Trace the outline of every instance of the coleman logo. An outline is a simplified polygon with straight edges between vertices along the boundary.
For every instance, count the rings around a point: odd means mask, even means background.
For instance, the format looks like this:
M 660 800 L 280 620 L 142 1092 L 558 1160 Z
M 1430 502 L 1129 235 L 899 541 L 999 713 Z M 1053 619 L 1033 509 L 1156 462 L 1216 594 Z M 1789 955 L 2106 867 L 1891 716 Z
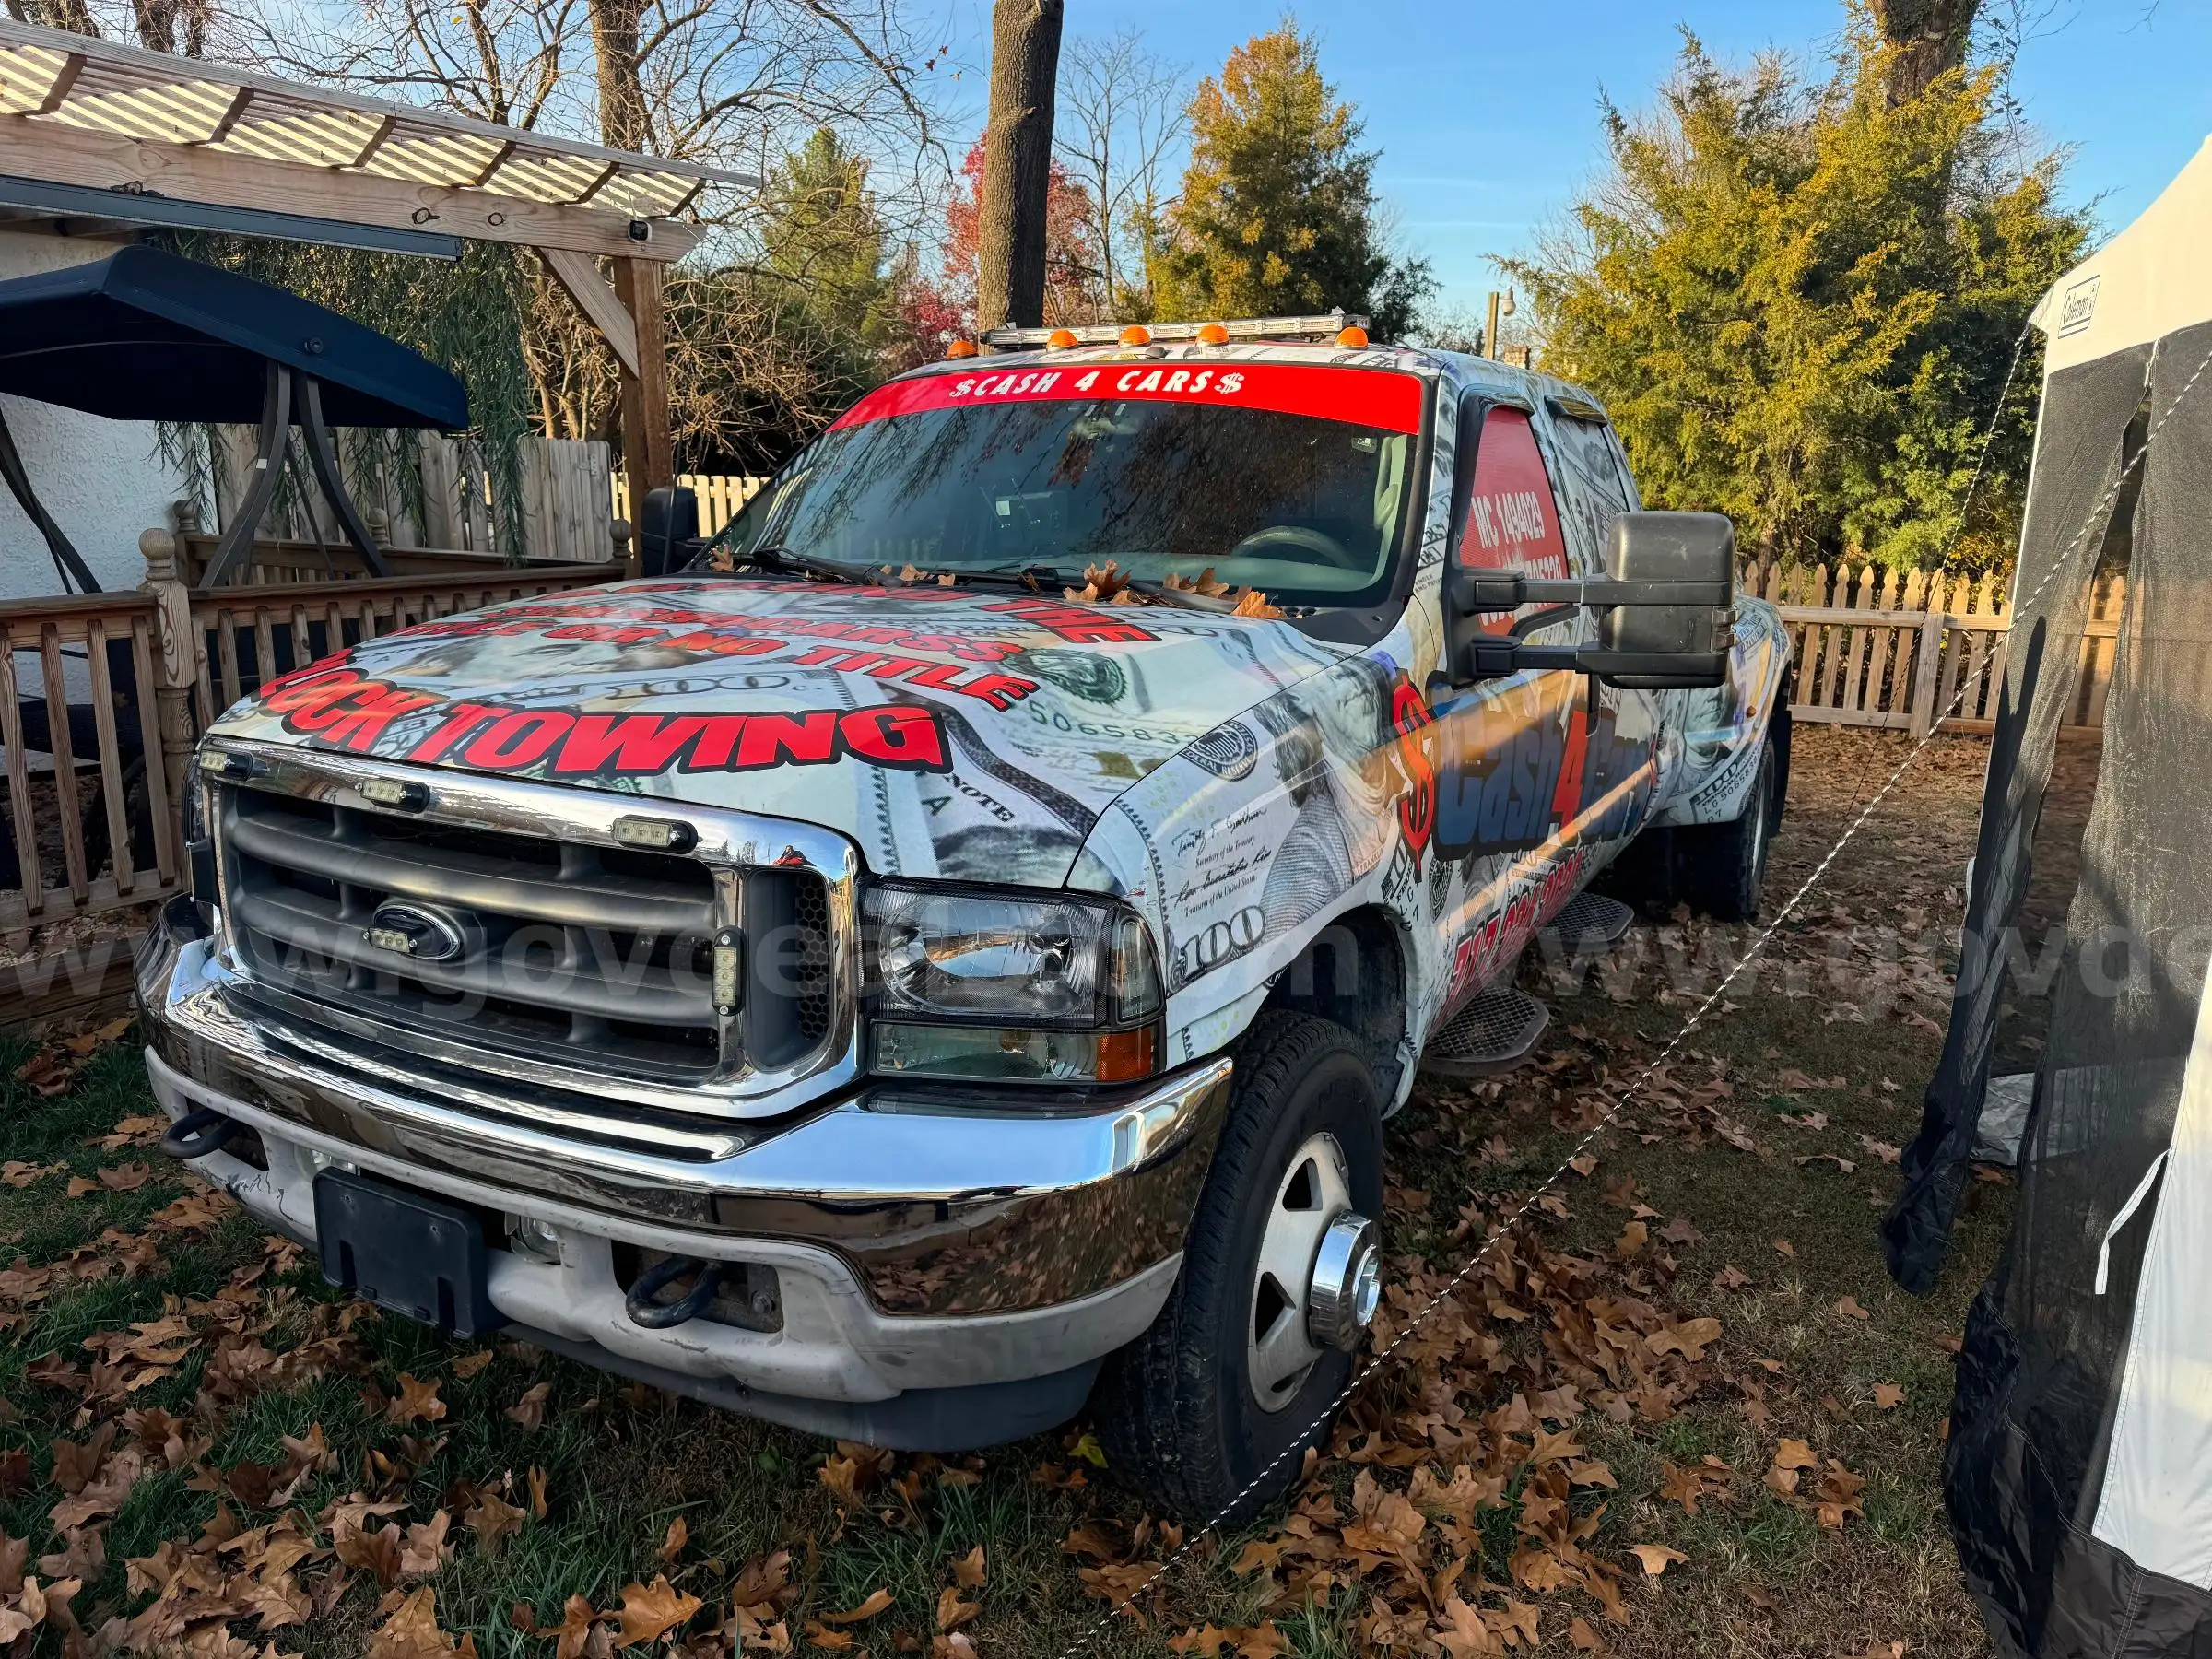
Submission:
M 2093 319 L 2101 276 L 2093 276 L 2068 288 L 2064 297 L 2056 334 L 2063 338 L 2087 330 Z
M 424 963 L 445 963 L 458 960 L 465 951 L 466 942 L 462 926 L 454 920 L 429 908 L 390 901 L 377 908 L 363 936 L 370 945 Z

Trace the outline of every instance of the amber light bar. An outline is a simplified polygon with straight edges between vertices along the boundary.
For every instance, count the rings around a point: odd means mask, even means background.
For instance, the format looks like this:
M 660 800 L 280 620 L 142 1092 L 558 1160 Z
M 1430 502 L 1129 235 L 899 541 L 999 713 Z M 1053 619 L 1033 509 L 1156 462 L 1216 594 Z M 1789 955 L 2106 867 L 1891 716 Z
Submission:
M 1347 327 L 1366 328 L 1369 317 L 1337 311 L 1319 315 L 1200 322 L 1144 324 L 1151 342 L 1159 344 L 1198 341 L 1203 330 L 1220 330 L 1227 339 L 1257 341 L 1305 339 L 1332 340 Z M 1125 324 L 1111 324 L 1065 329 L 1003 327 L 981 335 L 983 344 L 1001 349 L 1043 347 L 1059 344 L 1053 336 L 1072 335 L 1074 345 L 1121 344 Z

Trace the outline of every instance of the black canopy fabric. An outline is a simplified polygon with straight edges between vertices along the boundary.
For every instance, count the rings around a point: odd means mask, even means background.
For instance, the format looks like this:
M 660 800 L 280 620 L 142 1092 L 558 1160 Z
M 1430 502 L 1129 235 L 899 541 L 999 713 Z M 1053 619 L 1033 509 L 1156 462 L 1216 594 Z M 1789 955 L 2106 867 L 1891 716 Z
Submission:
M 394 340 L 297 295 L 218 268 L 146 247 L 128 247 L 93 264 L 0 282 L 0 392 L 113 418 L 251 425 L 262 419 L 270 362 L 298 371 L 321 382 L 322 416 L 329 425 L 459 429 L 469 423 L 465 393 L 456 377 Z

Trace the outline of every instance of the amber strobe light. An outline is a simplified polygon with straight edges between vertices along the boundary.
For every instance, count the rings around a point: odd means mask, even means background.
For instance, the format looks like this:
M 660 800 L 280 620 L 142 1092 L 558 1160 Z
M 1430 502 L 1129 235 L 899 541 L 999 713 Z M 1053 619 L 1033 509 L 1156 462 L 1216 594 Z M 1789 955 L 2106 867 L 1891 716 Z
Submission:
M 955 339 L 947 346 L 946 353 L 947 359 L 964 359 L 977 356 L 979 349 L 975 342 L 963 339 Z
M 1342 347 L 1354 349 L 1366 347 L 1370 342 L 1367 331 L 1363 328 L 1355 325 L 1346 327 L 1336 335 L 1335 343 Z
M 1048 348 L 1056 350 L 1072 348 L 1078 344 L 1077 337 L 1072 330 L 1064 327 L 1053 330 L 1047 339 L 1046 344 Z
M 1124 329 L 1119 336 L 1122 346 L 1134 347 L 1147 346 L 1152 341 L 1149 329 L 1141 324 L 1131 324 Z
M 1227 344 L 1230 336 L 1228 328 L 1223 324 L 1216 323 L 1202 325 L 1194 335 L 1197 343 L 1211 346 Z

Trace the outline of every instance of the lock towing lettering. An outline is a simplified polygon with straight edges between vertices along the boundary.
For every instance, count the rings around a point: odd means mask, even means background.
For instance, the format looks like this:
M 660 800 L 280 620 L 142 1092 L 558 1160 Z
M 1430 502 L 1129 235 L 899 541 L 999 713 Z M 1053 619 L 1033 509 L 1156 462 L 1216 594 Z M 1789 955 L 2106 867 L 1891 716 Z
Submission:
M 452 706 L 441 724 L 400 758 L 418 762 L 447 761 L 482 771 L 509 774 L 540 768 L 551 778 L 605 778 L 751 771 L 831 764 L 849 758 L 893 770 L 943 771 L 949 766 L 944 733 L 935 712 L 911 705 L 759 713 L 598 713 L 559 709 L 517 710 L 490 704 L 463 703 Z

